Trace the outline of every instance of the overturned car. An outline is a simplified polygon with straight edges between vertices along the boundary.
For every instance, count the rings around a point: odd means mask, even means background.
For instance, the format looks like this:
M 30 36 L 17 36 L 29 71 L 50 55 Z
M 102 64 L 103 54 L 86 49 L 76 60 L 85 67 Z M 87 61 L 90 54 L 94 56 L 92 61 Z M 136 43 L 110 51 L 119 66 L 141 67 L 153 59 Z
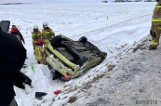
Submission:
M 98 48 L 88 41 L 86 37 L 82 37 L 77 41 L 75 41 L 63 35 L 58 35 L 51 40 L 51 42 L 46 45 L 45 54 L 46 52 L 46 63 L 51 71 L 53 75 L 53 79 L 60 78 L 63 80 L 69 80 L 78 76 L 79 76 L 85 72 L 89 69 L 99 64 L 107 57 L 107 53 L 105 52 L 100 51 Z

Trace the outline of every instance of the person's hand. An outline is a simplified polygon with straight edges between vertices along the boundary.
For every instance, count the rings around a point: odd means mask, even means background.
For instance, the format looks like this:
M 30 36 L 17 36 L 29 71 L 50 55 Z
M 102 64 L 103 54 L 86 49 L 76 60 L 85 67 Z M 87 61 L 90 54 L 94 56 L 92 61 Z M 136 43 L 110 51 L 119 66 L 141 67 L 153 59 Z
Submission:
M 20 88 L 25 89 L 24 83 L 25 84 L 26 84 L 30 86 L 31 87 L 32 80 L 26 75 L 24 73 L 20 72 L 14 77 L 14 85 Z
M 24 83 L 30 86 L 31 86 L 31 84 L 32 80 L 27 76 L 25 74 L 25 78 Z
M 14 85 L 18 87 L 18 88 L 25 89 L 25 87 L 23 83 L 24 82 L 16 78 L 14 80 Z

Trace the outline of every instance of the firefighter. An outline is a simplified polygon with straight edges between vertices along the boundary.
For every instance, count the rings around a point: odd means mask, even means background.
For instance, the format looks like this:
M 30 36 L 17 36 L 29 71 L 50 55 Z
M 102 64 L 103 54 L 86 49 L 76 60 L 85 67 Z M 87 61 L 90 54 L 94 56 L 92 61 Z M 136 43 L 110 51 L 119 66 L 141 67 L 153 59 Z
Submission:
M 47 22 L 44 22 L 43 25 L 42 36 L 45 42 L 49 42 L 54 36 L 55 38 L 55 34 L 54 31 L 50 28 L 49 27 Z
M 158 48 L 157 47 L 159 44 L 159 40 L 161 32 L 161 17 L 160 19 L 161 15 L 161 0 L 157 0 L 157 5 L 156 3 L 153 13 L 152 22 L 151 31 L 150 29 L 150 34 L 152 37 L 152 43 L 149 48 L 149 50 L 153 50 Z
M 39 39 L 42 39 L 42 36 L 40 31 L 39 30 L 37 25 L 35 25 L 33 26 L 32 37 L 32 41 L 34 50 L 35 50 L 35 46 L 38 42 Z
M 35 60 L 36 59 L 38 63 L 43 63 L 44 59 L 43 56 L 44 58 L 44 50 L 43 46 L 44 42 L 41 32 L 39 30 L 37 25 L 35 25 L 33 26 L 32 37 L 33 47 L 35 56 Z
M 39 39 L 37 42 L 37 44 L 35 46 L 35 51 L 34 49 L 35 57 L 35 58 L 39 64 L 42 63 L 40 64 L 45 64 L 45 54 L 44 41 L 43 39 Z

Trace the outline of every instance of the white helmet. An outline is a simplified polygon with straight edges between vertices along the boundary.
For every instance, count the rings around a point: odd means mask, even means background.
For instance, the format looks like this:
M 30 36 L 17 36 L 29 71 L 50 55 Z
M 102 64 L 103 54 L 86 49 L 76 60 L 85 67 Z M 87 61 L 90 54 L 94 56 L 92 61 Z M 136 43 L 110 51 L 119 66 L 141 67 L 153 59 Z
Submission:
M 39 26 L 35 25 L 34 24 L 33 29 L 38 29 L 38 27 Z
M 48 27 L 48 22 L 43 22 L 43 27 Z

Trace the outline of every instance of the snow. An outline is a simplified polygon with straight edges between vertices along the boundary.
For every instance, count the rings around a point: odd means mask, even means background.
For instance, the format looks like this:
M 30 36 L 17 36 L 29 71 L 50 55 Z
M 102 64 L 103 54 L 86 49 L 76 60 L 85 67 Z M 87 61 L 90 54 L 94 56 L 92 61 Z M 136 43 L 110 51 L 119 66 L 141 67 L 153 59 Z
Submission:
M 80 86 L 85 86 L 88 82 L 92 82 L 94 78 L 100 77 L 108 71 L 108 67 L 107 66 L 118 61 L 114 58 L 117 56 L 128 48 L 136 42 L 148 35 L 150 29 L 152 13 L 155 3 L 110 3 L 106 4 L 38 4 L 40 5 L 32 4 L 20 5 L 0 6 L 0 14 L 1 20 L 10 20 L 12 24 L 16 24 L 19 28 L 23 35 L 25 39 L 25 46 L 27 50 L 28 58 L 26 61 L 27 68 L 21 70 L 29 76 L 32 80 L 33 89 L 26 85 L 26 90 L 22 90 L 15 87 L 16 95 L 16 100 L 20 106 L 61 106 L 67 103 L 70 97 L 78 94 Z M 50 27 L 55 31 L 56 35 L 61 33 L 77 41 L 81 36 L 86 36 L 90 42 L 94 44 L 103 51 L 108 52 L 108 58 L 99 65 L 91 69 L 83 75 L 78 78 L 73 79 L 67 82 L 65 82 L 58 80 L 51 80 L 51 74 L 47 67 L 48 66 L 37 64 L 34 57 L 32 43 L 31 33 L 33 25 L 38 24 L 40 31 L 42 28 L 42 22 L 48 21 Z M 35 92 L 46 92 L 48 95 L 43 98 L 43 100 L 39 100 L 35 99 Z M 54 90 L 63 90 L 59 95 L 54 95 Z
M 160 100 L 161 96 L 159 92 L 160 92 L 161 85 L 160 87 L 161 80 L 160 73 L 160 58 L 157 58 L 161 56 L 160 50 L 161 52 L 161 47 L 159 46 L 157 50 L 153 51 L 149 51 L 149 47 L 151 36 L 147 36 L 128 49 L 121 53 L 119 61 L 113 70 L 104 75 L 104 77 L 92 83 L 87 83 L 92 85 L 91 86 L 90 88 L 84 88 L 85 90 L 81 92 L 81 96 L 79 93 L 76 95 L 78 99 L 73 103 L 68 103 L 67 106 L 138 106 L 149 106 L 147 105 L 156 106 L 160 106 L 161 104 Z M 135 53 L 134 51 L 135 48 Z

